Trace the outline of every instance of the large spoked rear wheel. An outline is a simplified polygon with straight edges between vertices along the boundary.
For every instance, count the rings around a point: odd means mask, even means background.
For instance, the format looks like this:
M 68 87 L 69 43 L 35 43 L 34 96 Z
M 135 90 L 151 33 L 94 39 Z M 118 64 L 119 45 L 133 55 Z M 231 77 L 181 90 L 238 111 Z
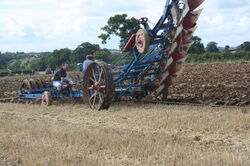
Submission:
M 108 109 L 112 102 L 114 86 L 113 81 L 111 70 L 107 64 L 103 62 L 95 62 L 91 64 L 90 64 L 85 74 L 84 78 L 83 89 L 84 97 L 84 101 L 88 103 L 92 109 L 102 110 L 104 109 Z

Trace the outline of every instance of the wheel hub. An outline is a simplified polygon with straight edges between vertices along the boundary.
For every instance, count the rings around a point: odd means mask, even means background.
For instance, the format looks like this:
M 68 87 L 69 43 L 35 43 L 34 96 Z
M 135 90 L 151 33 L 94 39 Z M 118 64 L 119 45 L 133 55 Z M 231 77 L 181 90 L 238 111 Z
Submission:
M 96 83 L 93 85 L 93 89 L 98 92 L 100 92 L 101 88 L 101 87 L 100 83 Z

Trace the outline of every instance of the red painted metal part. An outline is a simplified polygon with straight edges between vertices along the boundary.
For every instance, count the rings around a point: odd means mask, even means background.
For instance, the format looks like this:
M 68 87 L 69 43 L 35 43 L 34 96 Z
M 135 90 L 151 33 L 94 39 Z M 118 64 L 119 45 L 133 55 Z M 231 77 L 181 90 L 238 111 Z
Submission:
M 185 29 L 189 29 L 194 27 L 195 26 L 198 19 L 200 15 L 203 10 L 204 9 L 200 9 L 195 11 L 190 12 L 189 16 L 186 17 L 183 21 L 183 28 Z
M 173 53 L 172 57 L 174 61 L 176 61 L 183 58 L 183 55 L 181 54 L 177 51 Z
M 184 44 L 189 41 L 192 37 L 197 28 L 196 26 L 192 28 L 187 31 L 185 35 L 181 36 L 183 37 L 181 38 L 179 43 L 182 45 L 183 44 Z
M 171 74 L 173 74 L 177 72 L 176 67 L 175 65 L 171 65 L 168 69 L 168 72 Z
M 167 79 L 164 83 L 165 87 L 170 87 L 172 84 L 172 80 L 171 79 Z
M 127 52 L 135 46 L 136 34 L 133 34 L 130 38 L 129 40 L 123 49 L 123 52 Z
M 195 9 L 201 5 L 204 1 L 205 0 L 188 0 L 189 7 L 191 11 Z

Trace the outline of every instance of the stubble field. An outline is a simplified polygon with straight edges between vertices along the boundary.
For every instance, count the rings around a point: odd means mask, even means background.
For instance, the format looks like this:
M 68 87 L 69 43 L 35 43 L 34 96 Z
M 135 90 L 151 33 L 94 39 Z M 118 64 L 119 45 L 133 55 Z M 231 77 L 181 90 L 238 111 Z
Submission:
M 31 165 L 44 166 L 71 166 L 75 165 L 84 166 L 95 166 L 99 165 L 108 166 L 136 165 L 141 166 L 155 166 L 159 165 L 180 166 L 221 166 L 225 165 L 230 166 L 250 166 L 250 111 L 249 107 L 236 108 L 238 107 L 222 108 L 208 107 L 161 105 L 121 103 L 113 105 L 109 111 L 91 111 L 87 106 L 79 104 L 56 105 L 48 108 L 44 108 L 37 105 L 7 104 L 0 104 L 0 166 L 27 166 Z

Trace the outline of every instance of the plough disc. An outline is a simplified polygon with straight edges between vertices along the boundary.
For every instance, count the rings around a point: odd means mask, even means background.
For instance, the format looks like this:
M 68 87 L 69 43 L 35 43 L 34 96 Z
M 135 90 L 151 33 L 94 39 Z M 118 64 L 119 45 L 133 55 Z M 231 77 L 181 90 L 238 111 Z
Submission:
M 34 79 L 30 79 L 29 82 L 31 86 L 31 89 L 38 89 L 38 86 L 35 80 Z
M 37 84 L 39 89 L 45 88 L 41 80 L 42 79 L 36 79 L 36 84 Z
M 20 90 L 29 90 L 33 88 L 31 86 L 29 80 L 25 79 L 21 85 Z

